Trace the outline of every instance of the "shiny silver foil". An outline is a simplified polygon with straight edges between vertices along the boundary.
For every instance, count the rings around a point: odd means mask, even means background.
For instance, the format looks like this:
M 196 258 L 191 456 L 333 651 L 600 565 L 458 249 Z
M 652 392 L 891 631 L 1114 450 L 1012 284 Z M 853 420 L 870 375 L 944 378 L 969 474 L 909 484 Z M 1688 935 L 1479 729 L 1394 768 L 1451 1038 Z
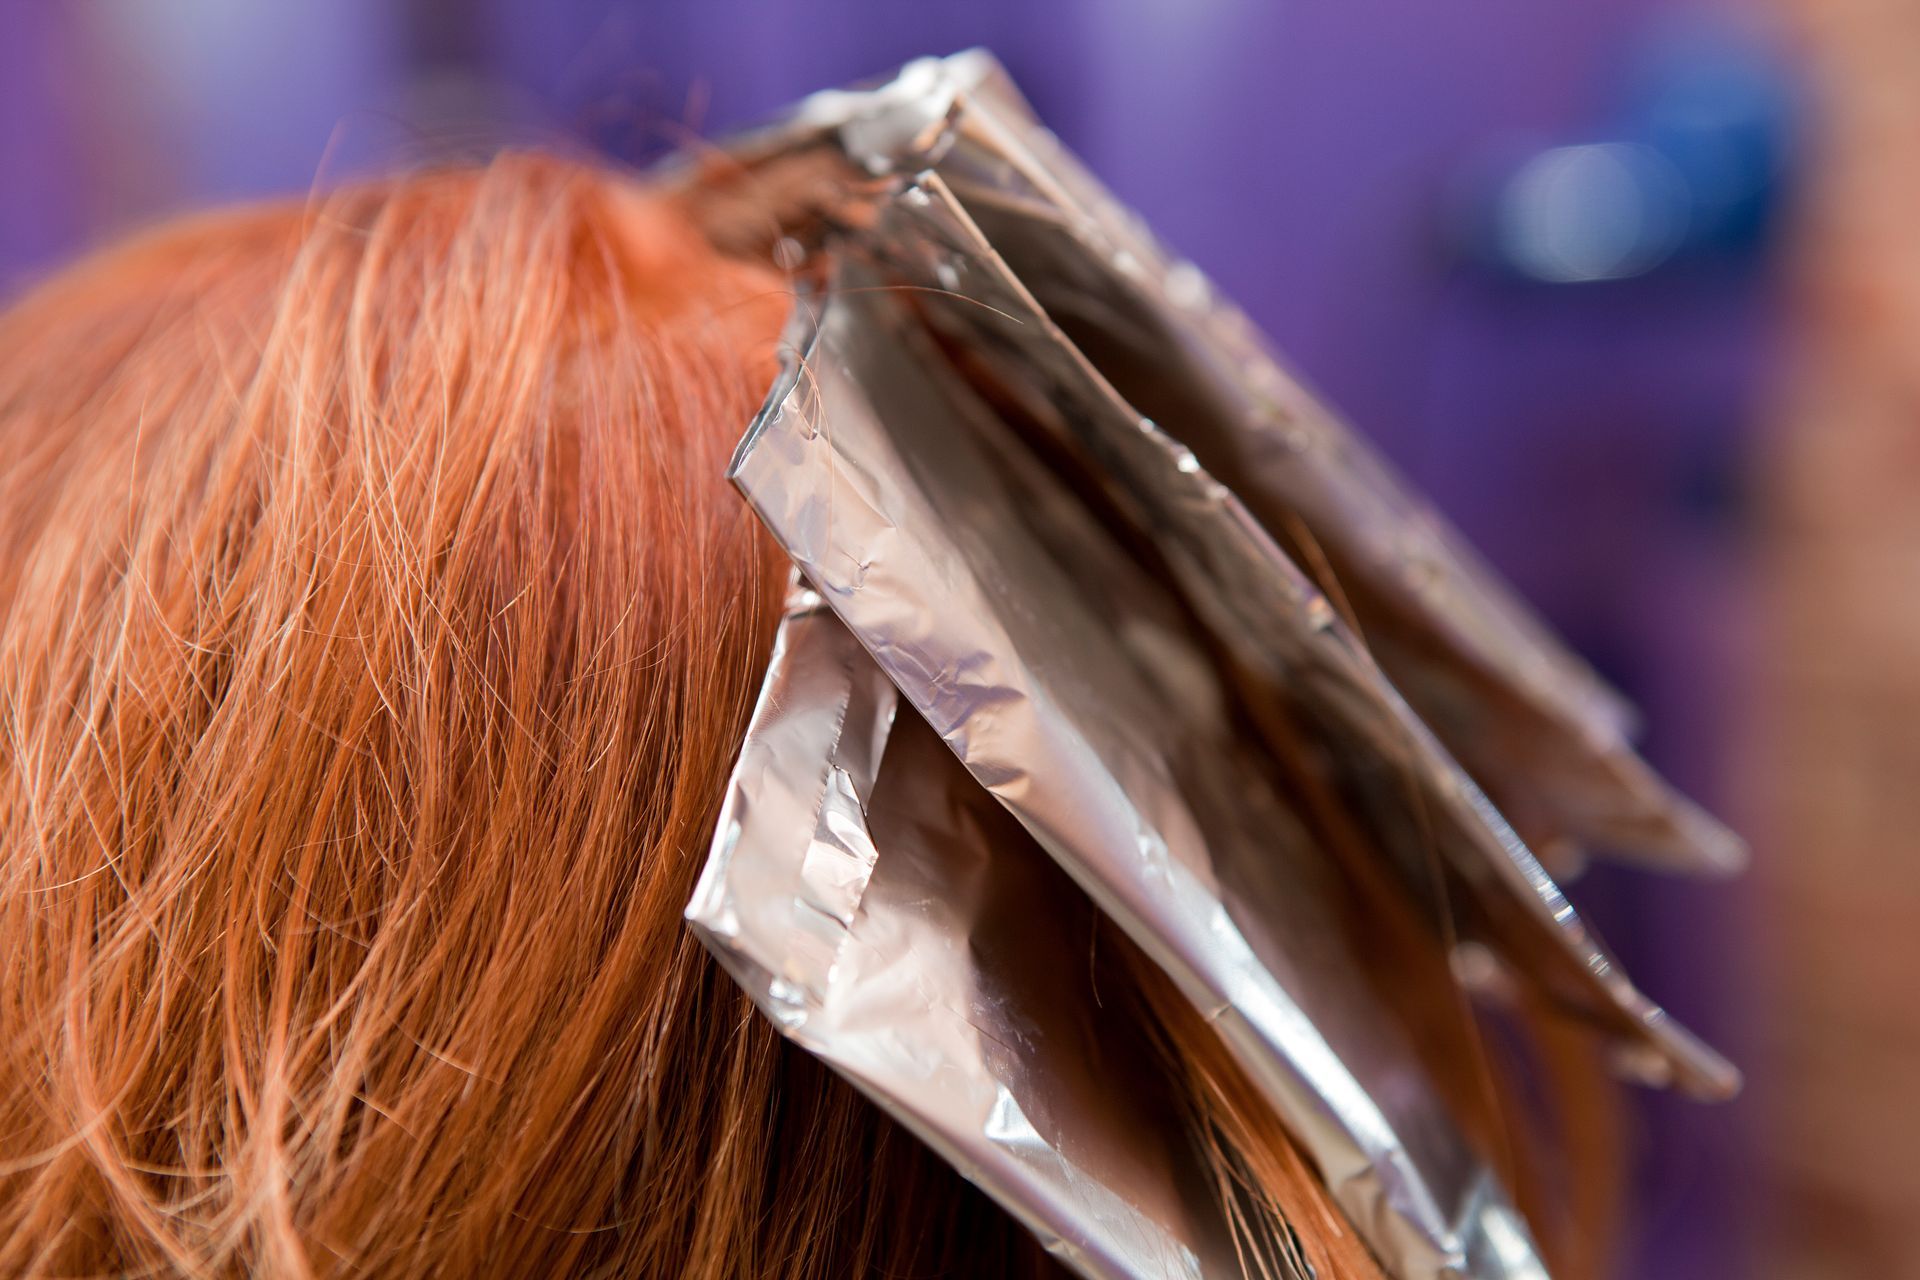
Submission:
M 1396 1278 L 1545 1276 L 1525 1226 L 1440 1101 L 1399 1020 L 1369 981 L 1374 873 L 1553 1005 L 1610 1035 L 1623 1073 L 1711 1099 L 1738 1087 L 1735 1071 L 1638 992 L 1515 831 L 1627 844 L 1677 867 L 1713 870 L 1738 860 L 1738 843 L 1662 785 L 1625 746 L 1622 705 L 1530 619 L 1363 445 L 1292 382 L 1193 268 L 1170 261 L 1033 121 L 988 58 L 918 62 L 877 88 L 820 95 L 687 184 L 718 241 L 799 265 L 801 283 L 787 367 L 734 458 L 732 478 L 845 629 L 814 606 L 790 618 L 690 920 L 778 1025 L 855 1080 L 1088 1275 L 1237 1274 L 1167 1132 L 1129 1135 L 1132 1154 L 1075 1160 L 1083 1136 L 1127 1129 L 1093 1089 L 1060 1130 L 1002 1129 L 988 1100 L 1072 1078 L 1076 1033 L 1058 1032 L 1049 1051 L 994 1029 L 1018 1005 L 1045 1031 L 1088 1025 L 1086 1002 L 1018 965 L 988 973 L 982 942 L 1097 909 L 1124 930 L 1209 1019 L 1306 1151 L 1383 1266 Z M 1030 837 L 1080 890 L 990 893 L 916 915 L 876 888 L 894 850 L 923 885 Z M 971 815 L 949 839 L 935 821 L 883 839 L 885 796 L 938 787 L 915 811 Z M 1023 827 L 979 840 L 987 794 Z M 860 927 L 885 931 L 884 967 L 846 940 Z M 1295 555 L 1324 553 L 1341 590 L 1303 571 Z M 1061 1190 L 1086 1180 L 1117 1193 L 1081 1203 Z M 794 660 L 802 626 L 826 661 Z
M 1733 1069 L 1638 992 L 1511 828 L 1405 703 L 1328 601 L 1227 488 L 1204 472 L 1196 456 L 1132 409 L 1052 323 L 934 174 L 886 204 L 856 243 L 849 243 L 836 289 L 904 286 L 901 300 L 971 375 L 997 397 L 996 414 L 1026 424 L 1029 435 L 1063 455 L 1063 466 L 1109 500 L 1123 535 L 1150 542 L 1165 564 L 1161 579 L 1196 613 L 1227 658 L 1239 702 L 1279 753 L 1293 747 L 1308 756 L 1303 767 L 1337 786 L 1366 838 L 1347 855 L 1365 859 L 1383 853 L 1433 918 L 1457 912 L 1459 930 L 1483 941 L 1565 1009 L 1612 1029 L 1625 1048 L 1621 1062 L 1650 1084 L 1676 1083 L 1698 1097 L 1723 1098 L 1738 1085 Z
M 1138 1047 L 1114 1042 L 1090 985 L 1091 906 L 911 712 L 896 717 L 897 692 L 858 643 L 809 592 L 792 599 L 728 792 L 712 853 L 686 914 L 696 933 L 783 1033 L 822 1058 L 984 1189 L 1080 1274 L 1101 1280 L 1233 1275 L 1233 1245 L 1201 1186 L 1179 1121 L 1141 1072 Z
M 1338 869 L 1295 815 L 1261 747 L 1238 722 L 1238 699 L 1178 597 L 1131 558 L 1082 501 L 1035 457 L 946 358 L 902 290 L 849 259 L 819 303 L 818 323 L 735 458 L 733 478 L 827 603 L 976 780 L 1001 801 L 1097 905 L 1173 978 L 1210 1020 L 1313 1157 L 1341 1205 L 1393 1274 L 1405 1277 L 1539 1275 L 1524 1228 L 1460 1136 L 1396 1024 L 1366 982 Z M 902 200 L 932 200 L 915 187 Z
M 1558 855 L 1575 841 L 1677 870 L 1727 873 L 1745 862 L 1740 840 L 1661 781 L 1631 750 L 1631 709 L 1549 634 L 1429 507 L 1410 494 L 1386 463 L 1289 373 L 1247 320 L 1191 263 L 1175 259 L 1038 122 L 997 63 L 982 51 L 920 61 L 872 89 L 815 94 L 782 123 L 738 144 L 739 162 L 757 170 L 832 151 L 853 172 L 877 176 L 936 172 L 1032 295 L 1129 402 L 1194 452 L 1281 544 L 1312 559 L 1393 683 L 1520 829 Z

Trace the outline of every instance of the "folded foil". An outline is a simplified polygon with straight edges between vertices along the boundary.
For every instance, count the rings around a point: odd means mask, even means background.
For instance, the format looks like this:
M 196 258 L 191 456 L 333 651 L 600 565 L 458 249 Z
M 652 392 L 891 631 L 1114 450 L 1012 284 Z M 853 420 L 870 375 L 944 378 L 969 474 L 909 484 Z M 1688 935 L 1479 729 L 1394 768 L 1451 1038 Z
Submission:
M 1622 704 L 1532 621 L 1362 444 L 1296 386 L 1192 267 L 1171 262 L 1035 123 L 988 58 L 914 63 L 887 85 L 817 96 L 685 185 L 718 242 L 798 266 L 800 288 L 786 368 L 734 457 L 731 477 L 819 594 L 789 617 L 689 919 L 777 1025 L 861 1085 L 1088 1276 L 1239 1274 L 1173 1125 L 1136 1121 L 1087 1067 L 1108 1028 L 1050 951 L 1099 911 L 1125 931 L 1207 1017 L 1296 1137 L 1383 1266 L 1396 1278 L 1545 1276 L 1523 1222 L 1442 1104 L 1401 1023 L 1373 985 L 1367 902 L 1374 873 L 1561 1009 L 1611 1036 L 1625 1074 L 1716 1098 L 1737 1088 L 1738 1074 L 1637 991 L 1515 831 L 1620 843 L 1691 870 L 1731 865 L 1738 843 L 1663 786 L 1625 746 Z M 1325 555 L 1340 589 L 1330 593 L 1295 557 Z
M 1143 1051 L 1104 1024 L 1087 959 L 1094 925 L 1091 905 L 911 712 L 896 717 L 896 690 L 857 642 L 808 592 L 792 599 L 728 792 L 713 849 L 686 915 L 698 935 L 783 1033 L 822 1058 L 979 1185 L 1078 1273 L 1096 1280 L 1149 1280 L 1234 1274 L 1233 1244 L 1205 1189 L 1177 1115 L 1142 1068 Z
M 1229 490 L 1205 473 L 1195 455 L 1132 409 L 1055 326 L 934 174 L 883 204 L 869 228 L 842 249 L 843 266 L 832 289 L 905 288 L 898 302 L 924 324 L 977 388 L 990 388 L 999 418 L 1026 425 L 1028 436 L 1110 504 L 1121 538 L 1150 543 L 1164 566 L 1159 577 L 1201 620 L 1226 659 L 1238 704 L 1266 733 L 1271 749 L 1305 755 L 1304 767 L 1336 788 L 1355 837 L 1345 856 L 1364 860 L 1382 852 L 1433 919 L 1456 913 L 1460 932 L 1484 942 L 1563 1008 L 1610 1029 L 1622 1043 L 1621 1065 L 1646 1083 L 1674 1083 L 1698 1097 L 1723 1098 L 1738 1086 L 1734 1069 L 1640 994 L 1511 828 L 1404 702 L 1327 600 Z
M 1746 855 L 1739 839 L 1661 781 L 1630 748 L 1632 715 L 1626 704 L 1551 636 L 1429 507 L 1412 496 L 1378 455 L 1287 372 L 1245 317 L 1190 263 L 1175 259 L 1041 126 L 992 57 L 974 50 L 947 59 L 923 59 L 874 88 L 814 94 L 784 122 L 736 144 L 735 161 L 758 173 L 811 160 L 812 181 L 763 183 L 755 188 L 755 209 L 776 208 L 789 222 L 848 216 L 844 190 L 824 177 L 829 154 L 863 176 L 937 172 L 1028 290 L 1126 399 L 1195 453 L 1280 543 L 1317 566 L 1399 690 L 1521 830 L 1556 852 L 1575 841 L 1682 871 L 1723 872 L 1739 868 Z
M 979 783 L 999 799 L 1107 915 L 1161 966 L 1209 1019 L 1314 1159 L 1338 1201 L 1393 1274 L 1407 1277 L 1539 1275 L 1520 1222 L 1459 1134 L 1393 1019 L 1367 983 L 1338 869 L 1295 815 L 1202 634 L 1169 588 L 1141 567 L 948 361 L 910 302 L 918 292 L 893 286 L 850 255 L 818 306 L 816 327 L 735 458 L 733 478 L 833 611 Z M 901 197 L 912 204 L 932 197 L 915 187 Z

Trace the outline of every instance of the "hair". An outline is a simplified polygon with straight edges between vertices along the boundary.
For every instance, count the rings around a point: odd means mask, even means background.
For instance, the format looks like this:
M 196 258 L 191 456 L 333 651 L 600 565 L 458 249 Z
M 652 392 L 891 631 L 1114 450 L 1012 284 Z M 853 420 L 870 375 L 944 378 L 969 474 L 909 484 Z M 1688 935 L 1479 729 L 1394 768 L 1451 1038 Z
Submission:
M 770 381 L 789 292 L 770 267 L 719 255 L 686 207 L 627 178 L 552 158 L 509 154 L 484 167 L 370 182 L 313 201 L 196 218 L 115 247 L 67 271 L 0 319 L 0 1274 L 786 1276 L 1043 1274 L 1055 1265 L 1010 1219 L 758 1016 L 680 922 L 776 626 L 786 561 L 722 480 L 727 452 Z M 1306 1162 L 1200 1018 L 1143 972 L 1139 1000 L 1257 1275 L 1289 1237 L 1326 1278 L 1380 1274 Z

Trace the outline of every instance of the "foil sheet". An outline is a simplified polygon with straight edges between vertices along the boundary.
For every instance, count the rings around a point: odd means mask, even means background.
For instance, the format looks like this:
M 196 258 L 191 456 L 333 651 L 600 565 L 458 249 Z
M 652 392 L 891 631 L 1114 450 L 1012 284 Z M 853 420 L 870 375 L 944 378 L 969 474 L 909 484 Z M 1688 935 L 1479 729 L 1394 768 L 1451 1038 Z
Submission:
M 1161 562 L 1160 580 L 1196 613 L 1237 676 L 1232 692 L 1278 754 L 1296 750 L 1310 776 L 1331 782 L 1357 836 L 1344 856 L 1360 861 L 1384 853 L 1433 919 L 1455 913 L 1462 934 L 1480 940 L 1567 1011 L 1610 1028 L 1622 1045 L 1621 1065 L 1647 1084 L 1675 1083 L 1697 1097 L 1722 1099 L 1737 1088 L 1738 1073 L 1639 992 L 1517 835 L 1404 702 L 1329 602 L 1228 489 L 1210 477 L 1194 454 L 1132 408 L 1070 342 L 1007 267 L 935 174 L 886 202 L 870 226 L 840 251 L 863 265 L 844 269 L 837 289 L 892 286 L 974 385 L 991 391 L 997 417 L 1021 425 L 1087 488 L 1108 499 L 1121 539 L 1150 542 Z
M 785 1035 L 815 1053 L 918 1135 L 1034 1232 L 1056 1256 L 1090 1280 L 1150 1280 L 1235 1274 L 1232 1244 L 1201 1183 L 1177 1117 L 1140 1066 L 1143 1053 L 1102 1022 L 1087 963 L 1093 908 L 910 711 L 896 716 L 896 691 L 856 641 L 808 592 L 791 599 L 759 702 L 735 768 L 712 851 L 686 915 L 699 937 Z
M 815 94 L 782 123 L 735 145 L 736 160 L 755 171 L 810 155 L 815 166 L 810 198 L 784 208 L 788 221 L 805 222 L 803 210 L 838 219 L 852 205 L 819 174 L 828 151 L 861 176 L 937 172 L 1033 296 L 1129 401 L 1192 450 L 1283 546 L 1313 556 L 1393 683 L 1520 829 L 1557 855 L 1574 841 L 1678 870 L 1719 873 L 1738 869 L 1746 855 L 1740 840 L 1658 778 L 1628 744 L 1632 715 L 1626 704 L 1551 636 L 1429 507 L 1412 496 L 1384 461 L 1287 371 L 1247 320 L 1192 264 L 1174 258 L 1041 126 L 991 56 L 974 51 L 944 59 L 923 59 L 872 89 Z
M 1212 1022 L 1296 1136 L 1389 1274 L 1404 1278 L 1545 1276 L 1524 1225 L 1441 1103 L 1397 1020 L 1366 980 L 1369 938 L 1352 879 L 1376 863 L 1507 972 L 1612 1036 L 1625 1074 L 1716 1098 L 1737 1088 L 1738 1074 L 1637 991 L 1516 832 L 1624 845 L 1674 868 L 1717 871 L 1738 863 L 1739 843 L 1662 784 L 1627 748 L 1624 705 L 1552 640 L 1367 448 L 1293 381 L 1195 269 L 1169 259 L 1036 123 L 990 59 L 974 54 L 913 64 L 878 87 L 825 94 L 686 177 L 684 193 L 721 244 L 799 267 L 802 289 L 789 364 L 733 460 L 732 477 L 820 595 L 791 617 L 690 919 L 770 1016 L 914 1128 L 1085 1274 L 1238 1274 L 1167 1133 L 1134 1134 L 1093 1088 L 1082 1107 L 1028 1103 L 1085 1061 L 1059 1046 L 1091 1043 L 1086 1001 L 1035 978 L 1043 962 L 990 971 L 991 940 L 1094 909 L 1121 926 Z M 944 914 L 883 892 L 891 860 L 923 887 L 1030 839 L 1078 886 L 966 895 Z M 801 629 L 810 652 L 837 654 L 796 694 Z M 1340 590 L 1332 599 L 1294 557 L 1324 554 Z M 1000 1127 L 1003 1094 L 1055 1124 Z M 1008 1018 L 1052 1036 L 1056 1052 L 1004 1034 Z M 944 815 L 891 836 L 902 811 Z M 993 838 L 991 794 L 1017 822 Z M 849 940 L 864 927 L 888 942 L 870 955 Z
M 1366 981 L 1339 870 L 1294 814 L 1197 624 L 1166 585 L 1141 567 L 949 362 L 908 300 L 916 296 L 848 256 L 799 341 L 798 355 L 734 460 L 734 479 L 822 597 L 952 752 L 1208 1017 L 1314 1159 L 1336 1198 L 1392 1274 L 1408 1277 L 1543 1275 L 1519 1218 L 1462 1138 L 1397 1025 Z M 917 186 L 900 197 L 911 204 L 933 199 Z

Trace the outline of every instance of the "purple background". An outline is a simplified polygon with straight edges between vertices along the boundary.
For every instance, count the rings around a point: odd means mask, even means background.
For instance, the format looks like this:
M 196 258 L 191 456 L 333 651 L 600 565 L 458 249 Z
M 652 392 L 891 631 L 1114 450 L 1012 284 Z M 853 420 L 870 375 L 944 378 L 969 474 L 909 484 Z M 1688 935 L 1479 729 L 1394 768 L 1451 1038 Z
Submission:
M 950 5 L 883 0 L 654 0 L 524 0 L 296 3 L 116 0 L 90 6 L 7 5 L 0 15 L 0 284 L 10 292 L 87 245 L 171 210 L 310 184 L 503 139 L 594 144 L 631 158 L 755 119 L 810 90 L 873 75 L 916 55 L 984 44 L 999 54 L 1054 128 L 1174 245 L 1193 256 L 1272 333 L 1297 367 L 1381 443 L 1558 625 L 1648 712 L 1650 755 L 1700 799 L 1726 812 L 1725 754 L 1748 628 L 1741 475 L 1777 343 L 1767 255 L 1749 252 L 1675 264 L 1639 280 L 1552 288 L 1493 277 L 1446 251 L 1447 194 L 1488 157 L 1607 137 L 1638 49 L 1696 9 L 1646 0 L 982 0 Z M 1715 1278 L 1748 1274 L 1754 1101 L 1710 1110 L 1642 1096 L 1638 1212 L 1622 1275 Z M 1735 893 L 1603 869 L 1575 891 L 1651 992 L 1736 1059 L 1750 1035 Z M 1707 16 L 1736 30 L 1744 14 L 1727 8 Z

